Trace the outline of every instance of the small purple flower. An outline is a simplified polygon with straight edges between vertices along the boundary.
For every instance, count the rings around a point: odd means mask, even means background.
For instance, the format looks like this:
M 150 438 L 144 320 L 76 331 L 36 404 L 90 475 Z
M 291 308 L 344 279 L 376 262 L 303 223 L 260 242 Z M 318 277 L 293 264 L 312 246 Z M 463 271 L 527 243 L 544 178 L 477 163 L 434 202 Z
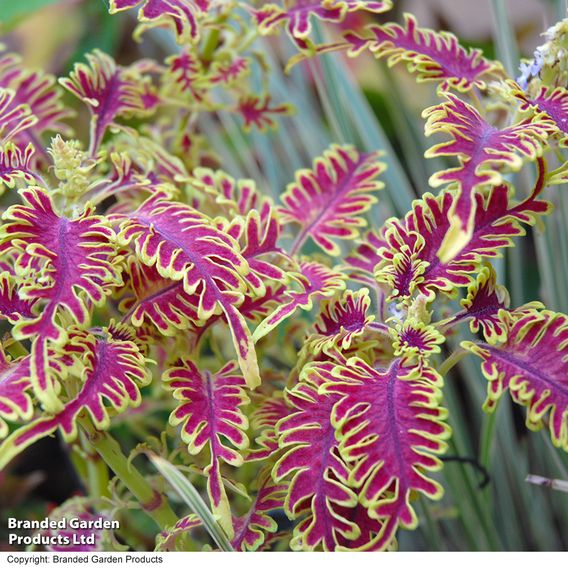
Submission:
M 516 80 L 523 90 L 526 90 L 530 81 L 537 76 L 540 72 L 544 63 L 544 58 L 539 48 L 534 53 L 534 58 L 530 61 L 521 63 L 519 67 L 521 74 Z

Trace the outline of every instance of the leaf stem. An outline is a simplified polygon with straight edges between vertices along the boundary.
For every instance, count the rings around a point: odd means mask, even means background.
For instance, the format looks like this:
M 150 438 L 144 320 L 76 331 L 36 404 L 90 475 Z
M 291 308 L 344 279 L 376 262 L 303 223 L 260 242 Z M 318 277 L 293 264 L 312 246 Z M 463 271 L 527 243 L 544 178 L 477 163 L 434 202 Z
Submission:
M 219 43 L 221 26 L 214 26 L 211 30 L 207 38 L 203 51 L 202 55 L 202 59 L 205 63 L 209 63 L 212 59 L 215 51 Z
M 441 376 L 446 376 L 450 370 L 466 356 L 470 352 L 460 347 L 452 352 L 441 364 L 438 370 Z
M 86 434 L 86 438 L 91 445 L 132 494 L 139 502 L 143 509 L 155 522 L 163 530 L 174 525 L 178 519 L 162 494 L 152 488 L 145 478 L 134 466 L 129 463 L 127 458 L 123 453 L 117 441 L 109 433 L 96 430 L 86 419 L 81 419 L 80 423 Z
M 97 499 L 103 497 L 110 497 L 108 489 L 109 480 L 108 469 L 107 465 L 97 452 L 93 450 L 92 446 L 89 441 L 87 436 L 84 431 L 80 431 L 81 444 L 84 449 L 82 453 L 83 460 L 86 466 L 89 492 L 91 496 Z
M 302 229 L 297 236 L 292 245 L 290 252 L 290 256 L 294 257 L 299 252 L 306 241 L 308 236 L 308 232 L 304 229 Z

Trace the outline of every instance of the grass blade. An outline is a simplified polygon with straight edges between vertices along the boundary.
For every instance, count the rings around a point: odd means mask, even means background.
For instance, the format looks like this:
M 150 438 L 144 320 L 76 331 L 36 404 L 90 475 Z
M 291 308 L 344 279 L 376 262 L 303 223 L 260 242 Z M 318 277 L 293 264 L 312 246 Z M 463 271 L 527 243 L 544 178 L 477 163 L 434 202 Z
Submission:
M 183 501 L 200 519 L 211 537 L 222 551 L 234 551 L 232 545 L 209 509 L 194 486 L 182 474 L 176 467 L 166 460 L 155 455 L 149 455 L 150 459 L 156 468 L 171 485 Z

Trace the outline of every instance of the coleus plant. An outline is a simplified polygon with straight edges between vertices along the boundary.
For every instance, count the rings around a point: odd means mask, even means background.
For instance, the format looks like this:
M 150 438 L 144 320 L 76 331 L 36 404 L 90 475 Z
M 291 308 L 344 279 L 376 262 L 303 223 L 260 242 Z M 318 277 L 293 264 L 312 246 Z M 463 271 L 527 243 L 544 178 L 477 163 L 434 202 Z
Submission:
M 539 301 L 513 306 L 491 262 L 551 211 L 546 187 L 566 181 L 566 164 L 558 160 L 568 134 L 568 91 L 559 54 L 567 23 L 562 21 L 518 82 L 477 50 L 463 48 L 452 34 L 421 28 L 413 17 L 360 30 L 345 29 L 344 20 L 350 13 L 377 14 L 391 9 L 391 1 L 305 0 L 255 6 L 232 2 L 169 0 L 110 0 L 110 13 L 132 10 L 140 22 L 136 36 L 165 26 L 173 32 L 178 48 L 162 61 L 143 60 L 124 66 L 97 49 L 57 83 L 50 75 L 24 69 L 17 55 L 4 53 L 0 62 L 0 180 L 6 196 L 1 233 L 0 315 L 6 330 L 0 352 L 0 464 L 2 468 L 39 439 L 59 433 L 88 469 L 86 491 L 53 513 L 112 518 L 138 506 L 156 521 L 156 551 L 212 547 L 208 532 L 213 518 L 229 547 L 238 550 L 383 550 L 396 548 L 397 530 L 417 527 L 416 498 L 440 499 L 444 488 L 436 477 L 452 434 L 444 401 L 444 380 L 453 365 L 468 352 L 478 357 L 487 383 L 486 412 L 493 412 L 506 392 L 525 409 L 529 429 L 548 428 L 554 446 L 568 452 L 568 316 L 545 309 Z M 214 113 L 238 116 L 243 129 L 270 129 L 294 110 L 268 92 L 270 68 L 254 44 L 260 36 L 277 34 L 284 27 L 299 53 L 291 63 L 342 50 L 351 58 L 368 52 L 392 65 L 403 62 L 418 81 L 432 83 L 439 101 L 423 111 L 425 133 L 443 138 L 425 156 L 452 159 L 429 180 L 438 193 L 424 193 L 406 214 L 365 230 L 386 169 L 380 152 L 362 152 L 353 145 L 334 143 L 305 169 L 289 173 L 290 185 L 275 199 L 260 184 L 225 173 L 195 118 Z M 185 511 L 170 500 L 160 476 L 145 477 L 130 461 L 152 448 L 208 496 L 208 510 Z M 160 421 L 161 440 L 146 440 L 128 458 L 109 431 L 141 415 Z M 70 126 L 73 111 L 63 104 L 62 89 L 83 103 L 90 116 L 89 136 L 74 138 Z M 533 189 L 522 195 L 508 174 L 522 169 L 535 171 Z M 343 35 L 326 44 L 312 30 L 317 19 Z M 449 355 L 448 345 L 460 325 L 472 336 Z M 121 547 L 127 536 L 108 534 L 93 547 Z M 262 93 L 252 78 L 261 74 Z M 95 466 L 97 453 L 107 465 Z

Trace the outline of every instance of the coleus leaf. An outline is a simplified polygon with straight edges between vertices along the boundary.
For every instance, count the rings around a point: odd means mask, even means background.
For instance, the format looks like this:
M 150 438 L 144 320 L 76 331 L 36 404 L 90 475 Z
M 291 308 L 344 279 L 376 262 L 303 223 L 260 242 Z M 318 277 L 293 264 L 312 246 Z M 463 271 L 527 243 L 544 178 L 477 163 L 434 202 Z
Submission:
M 163 142 L 156 141 L 168 135 L 163 128 L 156 127 L 152 132 L 152 138 L 140 135 L 139 132 L 129 129 L 118 135 L 112 137 L 109 141 L 111 159 L 115 173 L 111 177 L 127 177 L 125 174 L 135 172 L 140 174 L 150 181 L 150 186 L 154 189 L 159 185 L 162 190 L 172 194 L 176 191 L 174 185 L 180 180 L 188 178 L 188 174 L 184 164 L 181 159 L 175 156 L 165 148 Z M 132 165 L 122 172 L 125 168 L 125 155 Z M 119 159 L 113 160 L 113 154 L 118 154 Z
M 383 259 L 377 252 L 388 244 L 384 237 L 384 228 L 379 232 L 372 230 L 368 231 L 357 247 L 346 257 L 345 261 L 350 271 L 349 278 L 361 283 L 372 288 L 376 285 L 376 281 L 374 277 L 375 267 Z
M 57 319 L 63 310 L 72 317 L 77 324 L 82 325 L 88 321 L 90 303 L 100 305 L 113 286 L 121 283 L 120 271 L 116 264 L 116 248 L 113 231 L 100 216 L 93 215 L 94 209 L 88 206 L 77 218 L 69 219 L 58 214 L 48 193 L 41 188 L 30 188 L 19 191 L 25 204 L 12 206 L 2 215 L 6 222 L 0 231 L 0 250 L 4 253 L 14 251 L 17 255 L 16 272 L 22 276 L 36 279 L 24 283 L 20 289 L 21 297 L 43 303 L 42 313 L 32 319 L 19 322 L 12 333 L 19 338 L 41 336 L 58 342 L 65 336 L 64 325 Z M 44 278 L 38 282 L 40 272 Z
M 247 216 L 252 210 L 260 211 L 262 217 L 266 217 L 266 210 L 270 205 L 270 201 L 258 191 L 255 180 L 243 179 L 237 180 L 222 170 L 214 170 L 209 168 L 199 167 L 194 170 L 190 182 L 214 198 L 217 205 L 222 207 L 229 215 Z
M 0 319 L 6 319 L 12 323 L 16 323 L 23 319 L 30 319 L 34 317 L 34 306 L 36 303 L 36 299 L 29 299 L 22 297 L 21 290 L 21 284 L 8 272 L 2 272 L 0 275 Z
M 254 429 L 262 431 L 255 439 L 257 447 L 252 449 L 246 459 L 248 461 L 258 461 L 265 460 L 274 456 L 279 451 L 278 437 L 276 431 L 276 426 L 279 421 L 290 414 L 290 408 L 284 398 L 272 392 L 271 394 L 261 399 L 251 416 L 251 424 Z
M 37 118 L 31 114 L 29 106 L 17 102 L 14 91 L 9 89 L 0 88 L 0 143 L 4 144 L 5 142 L 10 141 L 23 132 L 32 126 L 37 123 Z
M 46 131 L 58 132 L 62 134 L 70 134 L 71 130 L 65 121 L 72 116 L 72 112 L 65 108 L 61 100 L 61 93 L 55 84 L 55 79 L 52 75 L 37 71 L 31 71 L 24 68 L 20 57 L 11 53 L 5 53 L 0 56 L 0 87 L 14 90 L 15 96 L 14 103 L 28 107 L 35 120 L 32 128 L 27 130 L 17 137 L 18 143 L 25 147 L 31 144 L 37 151 L 42 151 L 41 136 Z
M 137 196 L 142 192 L 152 192 L 156 190 L 156 185 L 130 158 L 126 153 L 111 152 L 109 157 L 110 161 L 111 170 L 106 177 L 102 177 L 95 182 L 90 184 L 88 191 L 82 195 L 82 200 L 90 202 L 95 205 L 98 205 L 110 197 L 114 197 L 122 205 L 123 201 L 132 196 Z
M 65 524 L 43 530 L 39 533 L 45 538 L 51 539 L 51 543 L 45 547 L 48 552 L 99 552 L 108 550 L 109 536 L 109 529 L 98 530 L 94 531 L 89 527 L 89 523 L 100 522 L 107 522 L 111 520 L 107 515 L 96 513 L 88 499 L 81 497 L 74 497 L 66 501 L 60 506 L 50 512 L 49 519 L 55 523 L 60 523 L 65 518 Z M 71 518 L 76 523 L 84 523 L 83 527 L 71 528 Z M 93 534 L 94 542 L 90 542 Z
M 30 359 L 28 355 L 15 361 L 10 361 L 4 350 L 4 348 L 0 343 L 0 438 L 4 438 L 8 433 L 8 428 L 5 420 L 13 421 L 20 420 L 29 420 L 32 418 L 34 409 L 31 394 L 30 365 Z
M 261 383 L 253 342 L 245 320 L 238 308 L 246 288 L 253 286 L 247 276 L 250 269 L 235 240 L 215 226 L 212 221 L 189 206 L 167 200 L 163 193 L 156 193 L 142 204 L 136 211 L 127 216 L 116 216 L 123 219 L 119 238 L 124 245 L 133 243 L 139 260 L 147 266 L 155 267 L 160 276 L 182 282 L 184 292 L 189 295 L 198 294 L 197 315 L 202 322 L 222 311 L 228 321 L 241 368 L 249 386 L 253 388 Z
M 409 318 L 402 323 L 397 325 L 389 330 L 393 338 L 393 345 L 394 355 L 403 357 L 406 360 L 411 360 L 415 358 L 420 362 L 424 362 L 431 356 L 441 351 L 440 345 L 446 340 L 445 336 L 433 326 L 422 321 Z
M 495 271 L 490 264 L 484 266 L 478 274 L 476 280 L 468 286 L 467 295 L 461 302 L 463 310 L 444 323 L 453 323 L 469 319 L 471 332 L 476 333 L 481 330 L 485 339 L 492 344 L 503 341 L 506 335 L 506 327 L 499 315 L 500 311 L 509 307 L 510 303 L 509 293 L 505 287 L 497 284 Z
M 262 338 L 283 321 L 288 318 L 299 308 L 306 310 L 312 309 L 314 299 L 332 296 L 337 291 L 345 288 L 345 275 L 315 261 L 302 261 L 300 265 L 300 284 L 303 289 L 297 292 L 289 290 L 285 292 L 281 305 L 270 315 L 261 322 L 254 331 L 253 338 L 255 342 Z
M 172 28 L 176 35 L 177 42 L 182 44 L 188 41 L 196 41 L 199 37 L 198 17 L 207 12 L 211 4 L 211 0 L 110 0 L 109 10 L 111 14 L 137 7 L 139 7 L 138 14 L 138 19 L 143 25 L 142 27 L 160 26 L 164 24 Z
M 275 263 L 280 259 L 286 261 L 290 258 L 277 244 L 280 236 L 280 223 L 272 207 L 264 207 L 261 212 L 253 209 L 244 217 L 235 218 L 227 228 L 227 232 L 241 244 L 243 257 L 247 260 L 252 273 L 258 277 L 258 282 L 253 285 L 260 291 L 263 287 L 263 281 L 267 279 L 282 283 L 286 281 L 287 277 L 286 272 Z
M 468 91 L 474 87 L 485 88 L 487 80 L 504 77 L 504 71 L 499 63 L 485 59 L 479 49 L 466 49 L 460 45 L 456 36 L 448 32 L 438 32 L 425 28 L 420 28 L 415 18 L 410 14 L 404 14 L 404 25 L 389 23 L 379 26 L 374 25 L 367 28 L 370 33 L 361 37 L 352 31 L 345 34 L 346 44 L 331 46 L 329 48 L 348 47 L 350 56 L 357 56 L 363 49 L 368 49 L 378 58 L 386 57 L 389 67 L 403 61 L 410 72 L 415 73 L 418 82 L 431 81 L 439 82 L 444 90 L 452 88 L 462 91 Z
M 385 549 L 385 546 L 376 538 L 383 528 L 382 521 L 372 518 L 369 514 L 369 510 L 359 503 L 355 508 L 345 511 L 346 517 L 358 527 L 360 534 L 357 538 L 350 540 L 339 537 L 337 550 L 343 551 L 347 550 L 366 551 L 375 551 Z M 396 541 L 394 538 L 391 544 L 386 545 L 386 550 L 397 549 Z
M 167 72 L 163 77 L 164 86 L 167 88 L 175 85 L 176 91 L 187 97 L 189 95 L 196 103 L 202 103 L 206 99 L 207 89 L 202 83 L 202 78 L 206 74 L 201 59 L 189 49 L 170 56 L 165 61 L 168 68 Z
M 13 143 L 9 142 L 0 148 L 0 181 L 8 187 L 13 188 L 18 180 L 22 180 L 28 184 L 32 184 L 40 180 L 32 167 L 32 160 L 34 153 L 34 146 L 30 143 L 23 149 Z
M 351 146 L 332 145 L 321 157 L 315 159 L 311 169 L 297 171 L 295 182 L 290 184 L 281 198 L 284 205 L 280 210 L 282 223 L 294 222 L 300 224 L 301 231 L 292 250 L 293 255 L 309 236 L 328 254 L 336 256 L 340 253 L 340 249 L 334 239 L 350 239 L 358 236 L 358 228 L 366 225 L 366 221 L 361 217 L 377 200 L 371 193 L 382 188 L 384 183 L 374 180 L 385 168 L 384 164 L 378 161 L 379 153 L 360 153 Z
M 507 318 L 518 318 L 527 313 L 544 308 L 543 303 L 536 301 L 530 302 L 510 310 L 510 299 L 507 289 L 503 286 L 497 284 L 495 271 L 491 265 L 486 265 L 479 272 L 476 280 L 468 288 L 467 296 L 461 302 L 462 310 L 450 319 L 438 323 L 443 326 L 469 320 L 471 333 L 482 332 L 485 341 L 492 345 L 505 341 L 507 333 L 507 327 L 506 322 Z
M 136 327 L 142 326 L 145 321 L 151 322 L 163 335 L 172 336 L 176 334 L 178 330 L 188 329 L 192 324 L 200 321 L 197 311 L 200 298 L 194 294 L 187 294 L 184 290 L 181 282 L 163 278 L 158 272 L 156 268 L 147 266 L 130 257 L 127 263 L 127 270 L 129 277 L 129 283 L 133 293 L 133 297 L 127 299 L 121 303 L 121 308 L 129 310 L 123 319 L 128 319 Z
M 314 333 L 309 336 L 306 341 L 306 347 L 312 354 L 327 353 L 337 349 L 341 351 L 348 350 L 353 342 L 357 340 L 368 328 L 376 317 L 367 314 L 371 305 L 368 289 L 364 288 L 355 292 L 348 290 L 344 291 L 342 297 L 330 299 L 322 303 L 320 313 L 314 325 Z
M 235 111 L 240 115 L 244 122 L 243 127 L 246 132 L 252 129 L 253 126 L 262 132 L 276 127 L 276 123 L 273 115 L 287 116 L 293 113 L 293 107 L 289 104 L 285 103 L 272 105 L 271 97 L 268 94 L 261 98 L 253 94 L 241 96 Z
M 73 329 L 68 333 L 68 339 L 64 347 L 65 357 L 56 353 L 48 353 L 48 360 L 51 367 L 58 364 L 52 371 L 57 377 L 59 386 L 65 385 L 66 392 L 58 395 L 63 407 L 59 412 L 43 415 L 17 430 L 5 440 L 0 449 L 0 464 L 5 465 L 9 460 L 31 444 L 59 429 L 65 439 L 69 441 L 75 439 L 77 432 L 77 417 L 85 409 L 98 430 L 106 430 L 110 424 L 109 408 L 106 402 L 118 413 L 139 405 L 141 401 L 139 388 L 148 384 L 151 378 L 147 367 L 148 363 L 134 339 L 133 333 L 124 325 L 112 323 L 96 335 L 90 332 Z M 69 374 L 64 381 L 60 380 L 65 372 Z
M 253 15 L 259 31 L 263 36 L 272 33 L 285 23 L 287 33 L 300 49 L 306 49 L 312 44 L 308 39 L 312 29 L 312 16 L 323 21 L 337 23 L 342 22 L 348 13 L 364 10 L 369 12 L 380 13 L 387 11 L 392 7 L 392 2 L 388 0 L 373 0 L 369 1 L 361 0 L 296 0 L 291 7 L 277 5 L 273 3 L 265 4 L 260 8 L 253 10 Z
M 339 454 L 334 428 L 329 418 L 334 404 L 339 399 L 335 396 L 320 396 L 316 386 L 306 383 L 301 383 L 287 393 L 287 399 L 293 408 L 292 412 L 278 423 L 279 444 L 286 452 L 278 461 L 273 470 L 273 477 L 278 482 L 291 477 L 285 501 L 285 511 L 291 519 L 303 517 L 294 529 L 294 537 L 291 543 L 292 549 L 311 550 L 318 548 L 330 551 L 335 550 L 339 538 L 352 539 L 359 537 L 358 525 L 339 514 L 343 510 L 353 508 L 357 503 L 357 497 L 354 491 L 348 487 L 350 469 Z
M 266 538 L 266 533 L 270 534 L 276 532 L 278 526 L 276 522 L 269 514 L 283 506 L 285 485 L 276 485 L 266 473 L 261 473 L 259 487 L 257 494 L 247 513 L 241 517 L 233 517 L 233 522 L 235 529 L 235 534 L 231 541 L 232 547 L 238 551 L 256 551 L 262 546 Z M 156 539 L 156 551 L 167 551 L 182 550 L 179 546 L 180 537 L 203 525 L 201 521 L 194 513 L 182 518 L 172 527 L 161 532 Z
M 285 286 L 267 286 L 264 295 L 261 297 L 247 295 L 238 309 L 240 314 L 247 320 L 253 323 L 257 323 L 264 317 L 273 311 L 278 304 L 282 301 L 286 288 Z M 193 333 L 193 337 L 190 341 L 190 345 L 197 345 L 206 330 L 219 320 L 226 320 L 224 313 L 211 317 L 204 325 L 200 322 L 192 326 L 191 332 Z
M 525 104 L 521 104 L 521 110 L 527 110 L 532 106 L 544 113 L 553 120 L 563 139 L 568 136 L 568 90 L 560 86 L 553 88 L 543 85 L 535 96 L 530 96 L 519 89 L 517 90 L 513 89 L 513 94 Z
M 520 316 L 503 313 L 503 321 L 506 326 L 506 339 L 502 344 L 494 345 L 483 343 L 463 342 L 461 346 L 483 359 L 481 370 L 488 381 L 487 399 L 484 408 L 490 412 L 494 411 L 501 396 L 508 389 L 513 400 L 520 405 L 527 407 L 526 424 L 532 430 L 538 430 L 547 424 L 553 443 L 568 452 L 568 316 L 546 310 L 541 311 L 530 310 Z
M 47 373 L 47 341 L 62 342 L 66 336 L 65 329 L 68 315 L 79 325 L 87 325 L 92 305 L 101 305 L 112 288 L 122 282 L 118 266 L 114 233 L 100 216 L 93 215 L 94 209 L 89 206 L 75 220 L 60 216 L 55 210 L 50 197 L 45 190 L 38 188 L 28 188 L 20 192 L 25 204 L 12 206 L 4 214 L 5 223 L 0 230 L 0 251 L 17 253 L 16 272 L 25 279 L 19 290 L 20 297 L 37 303 L 43 310 L 31 318 L 21 318 L 11 331 L 16 338 L 35 338 L 32 348 L 32 375 L 35 394 L 47 409 L 54 412 L 61 409 L 61 404 L 54 391 L 54 386 Z
M 283 507 L 286 487 L 284 484 L 275 484 L 267 472 L 261 472 L 256 496 L 247 513 L 241 517 L 234 518 L 235 535 L 231 543 L 235 550 L 250 551 L 256 551 L 265 543 L 266 533 L 275 533 L 279 525 L 269 514 Z
M 436 289 L 450 293 L 458 287 L 467 285 L 472 281 L 470 274 L 475 273 L 482 258 L 496 258 L 501 248 L 512 246 L 512 238 L 526 234 L 523 225 L 533 225 L 540 216 L 550 212 L 551 204 L 539 198 L 543 180 L 542 175 L 530 197 L 516 205 L 509 204 L 509 188 L 504 185 L 496 186 L 486 197 L 476 191 L 475 200 L 473 232 L 468 244 L 451 260 L 444 262 L 436 255 L 451 225 L 451 212 L 458 197 L 454 192 L 445 192 L 436 197 L 426 193 L 422 199 L 414 201 L 412 211 L 401 221 L 395 219 L 388 222 L 385 237 L 388 244 L 379 251 L 382 261 L 376 266 L 375 275 L 378 281 L 388 284 L 392 289 L 392 298 L 407 299 L 417 292 L 433 299 Z
M 417 523 L 417 517 L 410 503 L 411 492 L 419 492 L 434 500 L 442 496 L 442 488 L 439 483 L 426 476 L 426 472 L 439 470 L 442 464 L 436 455 L 445 451 L 450 431 L 445 421 L 448 412 L 440 406 L 442 378 L 433 370 L 424 365 L 405 366 L 400 359 L 394 359 L 387 369 L 375 369 L 359 358 L 351 358 L 342 365 L 316 362 L 305 367 L 303 377 L 321 382 L 319 392 L 337 397 L 331 415 L 332 424 L 338 433 L 340 455 L 353 467 L 348 480 L 359 489 L 359 502 L 369 510 L 370 516 L 384 523 L 370 545 L 382 549 L 389 545 L 398 527 L 413 528 Z
M 211 65 L 208 81 L 214 85 L 232 85 L 238 80 L 243 79 L 250 72 L 251 62 L 249 58 L 239 56 L 230 52 L 226 51 L 219 54 L 219 59 L 215 60 Z
M 237 468 L 244 462 L 240 452 L 248 447 L 249 442 L 245 432 L 248 427 L 248 420 L 239 407 L 248 404 L 249 400 L 244 390 L 246 384 L 235 363 L 231 362 L 214 374 L 208 371 L 200 371 L 190 360 L 183 360 L 180 365 L 167 371 L 164 378 L 168 388 L 173 391 L 173 396 L 179 403 L 170 416 L 170 421 L 174 426 L 181 425 L 181 438 L 188 446 L 189 452 L 194 455 L 200 453 L 207 446 L 211 455 L 210 464 L 203 470 L 207 475 L 207 486 L 213 512 L 219 515 L 221 525 L 230 538 L 234 536 L 228 499 L 223 484 L 220 467 L 222 461 Z
M 176 521 L 174 526 L 168 528 L 161 531 L 156 537 L 156 545 L 154 551 L 159 552 L 164 552 L 182 550 L 178 547 L 183 543 L 180 542 L 180 537 L 192 531 L 192 530 L 202 526 L 202 522 L 196 514 L 190 514 Z
M 60 79 L 60 83 L 68 90 L 87 105 L 91 113 L 91 132 L 89 154 L 94 155 L 99 147 L 107 128 L 114 124 L 118 117 L 137 115 L 143 116 L 154 110 L 158 103 L 158 99 L 151 88 L 148 77 L 143 75 L 136 65 L 126 68 L 118 66 L 112 58 L 99 50 L 86 54 L 87 64 L 77 63 L 68 78 Z
M 475 188 L 484 185 L 496 186 L 502 182 L 502 177 L 497 168 L 506 167 L 513 172 L 521 168 L 524 159 L 535 160 L 541 155 L 548 136 L 555 131 L 556 127 L 553 121 L 545 114 L 541 112 L 532 113 L 515 124 L 502 128 L 497 128 L 485 120 L 474 107 L 451 93 L 445 93 L 446 102 L 426 109 L 422 114 L 427 120 L 425 128 L 426 135 L 444 133 L 450 135 L 450 140 L 435 145 L 426 152 L 426 157 L 457 156 L 459 160 L 459 166 L 435 173 L 430 179 L 430 184 L 435 187 L 448 183 L 456 185 L 458 198 L 454 202 L 449 213 L 451 221 L 449 229 L 437 255 L 446 263 L 456 256 L 471 239 L 474 227 L 475 211 Z
M 131 257 L 128 261 L 127 268 L 132 295 L 124 298 L 120 305 L 121 310 L 128 310 L 123 319 L 138 328 L 143 328 L 145 324 L 151 323 L 164 336 L 175 336 L 179 330 L 189 330 L 188 344 L 191 348 L 195 348 L 206 331 L 218 321 L 225 319 L 223 313 L 211 316 L 204 322 L 198 317 L 199 293 L 188 294 L 184 291 L 182 282 L 162 278 L 155 267 L 147 267 Z M 266 286 L 265 294 L 261 297 L 247 295 L 238 308 L 239 313 L 249 321 L 255 322 L 267 315 L 282 298 L 285 288 L 281 287 Z

